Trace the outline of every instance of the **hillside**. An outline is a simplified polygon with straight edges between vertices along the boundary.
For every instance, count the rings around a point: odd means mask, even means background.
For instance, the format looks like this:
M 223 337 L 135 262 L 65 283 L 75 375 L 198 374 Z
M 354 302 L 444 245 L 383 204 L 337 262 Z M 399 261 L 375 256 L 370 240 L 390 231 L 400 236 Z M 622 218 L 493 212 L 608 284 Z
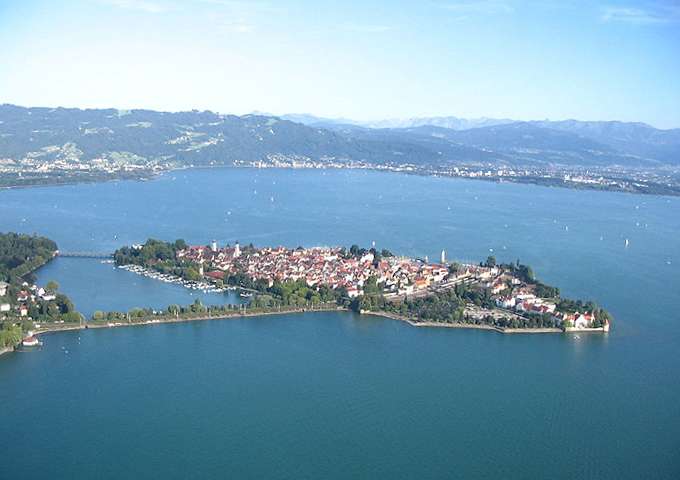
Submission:
M 680 130 L 659 130 L 644 124 L 613 122 L 518 122 L 488 119 L 472 121 L 448 123 L 452 128 L 424 124 L 428 119 L 412 120 L 413 126 L 402 128 L 371 128 L 357 124 L 302 115 L 290 115 L 306 124 L 267 115 L 224 115 L 208 111 L 162 112 L 147 110 L 122 111 L 113 109 L 27 108 L 3 104 L 0 108 L 0 177 L 10 169 L 28 165 L 38 172 L 56 165 L 64 169 L 84 171 L 110 171 L 216 165 L 236 165 L 255 162 L 284 163 L 311 161 L 320 164 L 334 164 L 415 165 L 490 164 L 588 166 L 652 166 L 680 164 Z M 473 128 L 464 128 L 482 122 L 490 125 Z M 448 124 L 433 117 L 433 123 Z
M 376 162 L 389 161 L 391 157 L 401 158 L 402 145 L 372 141 L 362 142 L 326 129 L 311 127 L 274 117 L 254 115 L 238 116 L 196 111 L 172 113 L 143 110 L 122 111 L 111 109 L 96 110 L 33 108 L 2 105 L 0 109 L 0 159 L 9 159 L 21 163 L 34 161 L 51 162 L 59 161 L 67 164 L 104 163 L 114 166 L 128 164 L 152 166 L 231 165 L 237 162 L 265 161 L 279 156 L 324 161 L 357 161 Z M 408 153 L 414 162 L 428 162 L 437 159 L 436 153 L 415 144 L 409 144 Z

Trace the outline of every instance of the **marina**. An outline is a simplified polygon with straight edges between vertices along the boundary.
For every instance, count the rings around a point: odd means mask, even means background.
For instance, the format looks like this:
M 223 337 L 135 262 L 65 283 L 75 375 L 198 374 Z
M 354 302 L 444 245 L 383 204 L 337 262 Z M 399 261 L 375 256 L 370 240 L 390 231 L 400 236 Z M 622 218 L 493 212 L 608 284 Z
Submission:
M 123 265 L 116 267 L 118 268 L 127 271 L 155 280 L 167 283 L 179 285 L 191 290 L 197 290 L 206 293 L 223 293 L 236 290 L 237 287 L 230 286 L 218 287 L 213 284 L 206 281 L 189 281 L 177 276 L 169 274 L 163 274 L 151 269 L 136 265 Z

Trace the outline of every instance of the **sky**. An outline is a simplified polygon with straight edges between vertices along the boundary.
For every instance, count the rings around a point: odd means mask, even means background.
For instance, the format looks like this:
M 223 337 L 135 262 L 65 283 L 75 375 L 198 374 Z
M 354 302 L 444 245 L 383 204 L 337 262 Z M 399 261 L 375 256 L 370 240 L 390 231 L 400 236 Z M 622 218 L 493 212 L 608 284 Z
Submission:
M 278 114 L 299 113 L 364 120 L 449 115 L 468 118 L 557 119 L 642 121 L 660 128 L 680 128 L 680 1 L 467 0 L 376 1 L 115 0 L 0 0 L 0 102 L 29 106 L 97 108 L 144 108 L 169 111 L 196 109 L 238 114 L 256 111 Z

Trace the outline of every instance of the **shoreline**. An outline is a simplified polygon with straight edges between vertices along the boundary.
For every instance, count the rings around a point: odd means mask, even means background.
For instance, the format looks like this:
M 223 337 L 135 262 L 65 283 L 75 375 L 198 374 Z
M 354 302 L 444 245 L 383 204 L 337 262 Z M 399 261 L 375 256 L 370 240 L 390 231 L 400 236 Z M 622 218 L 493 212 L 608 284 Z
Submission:
M 533 334 L 548 333 L 572 333 L 566 332 L 559 328 L 502 328 L 491 325 L 477 324 L 453 323 L 427 322 L 416 322 L 408 318 L 386 312 L 362 311 L 361 314 L 381 317 L 403 322 L 415 327 L 426 328 L 446 328 L 463 329 L 486 330 L 504 334 L 514 334 L 529 333 Z M 588 330 L 595 331 L 593 328 Z
M 67 331 L 91 329 L 99 329 L 181 323 L 215 320 L 224 320 L 259 317 L 275 315 L 281 315 L 322 312 L 336 312 L 353 313 L 349 309 L 342 307 L 327 307 L 318 309 L 295 309 L 287 310 L 221 314 L 212 316 L 201 315 L 194 317 L 162 318 L 152 318 L 134 322 L 113 322 L 99 323 L 87 322 L 80 325 L 52 326 L 36 330 L 35 335 L 39 335 Z M 417 322 L 410 319 L 386 312 L 363 311 L 357 314 L 380 317 L 405 323 L 413 327 L 424 328 L 444 328 L 486 330 L 505 334 L 538 333 L 604 333 L 603 328 L 575 329 L 563 330 L 559 328 L 502 328 L 491 325 L 458 323 Z
M 134 322 L 114 322 L 99 323 L 87 322 L 76 325 L 69 325 L 59 324 L 41 328 L 34 332 L 35 336 L 61 332 L 94 329 L 108 329 L 112 328 L 146 326 L 216 320 L 227 320 L 262 317 L 266 316 L 321 312 L 336 312 L 353 313 L 349 308 L 339 307 L 326 307 L 318 309 L 297 309 L 278 311 L 267 311 L 247 313 L 232 313 L 213 316 L 180 317 L 176 318 L 150 319 Z M 417 328 L 437 328 L 483 330 L 504 334 L 510 334 L 587 333 L 607 333 L 603 328 L 571 329 L 563 330 L 559 328 L 503 328 L 490 325 L 478 324 L 427 322 L 419 322 L 388 312 L 362 311 L 357 314 L 379 317 L 401 322 Z M 13 348 L 7 347 L 0 349 L 0 356 L 14 351 L 18 345 Z
M 99 178 L 90 178 L 76 179 L 60 182 L 61 181 L 20 185 L 16 184 L 0 185 L 0 191 L 26 188 L 62 186 L 83 184 L 104 183 L 119 181 L 148 181 L 176 171 L 210 169 L 258 169 L 262 168 L 271 169 L 296 170 L 361 170 L 420 176 L 422 177 L 443 178 L 500 183 L 506 182 L 521 185 L 531 185 L 539 187 L 584 191 L 606 192 L 638 195 L 666 197 L 680 197 L 680 192 L 652 192 L 609 187 L 598 188 L 589 184 L 569 184 L 549 182 L 540 182 L 540 178 L 496 177 L 491 178 L 454 175 L 425 171 L 412 171 L 389 168 L 383 168 L 379 165 L 363 166 L 342 166 L 330 165 L 321 167 L 303 166 L 272 166 L 260 167 L 253 165 L 199 165 L 197 166 L 179 166 L 144 172 L 137 177 L 133 176 L 128 177 L 124 175 Z
M 275 315 L 283 315 L 299 313 L 326 312 L 350 312 L 343 307 L 329 308 L 311 309 L 300 309 L 277 311 L 272 311 L 245 313 L 233 313 L 210 316 L 202 315 L 194 317 L 163 318 L 147 319 L 141 321 L 131 322 L 112 322 L 100 323 L 86 322 L 80 325 L 70 325 L 61 327 L 57 326 L 38 329 L 33 334 L 38 335 L 68 331 L 95 329 L 103 329 L 124 327 L 145 326 L 179 323 L 186 323 L 198 321 L 220 320 L 224 320 Z

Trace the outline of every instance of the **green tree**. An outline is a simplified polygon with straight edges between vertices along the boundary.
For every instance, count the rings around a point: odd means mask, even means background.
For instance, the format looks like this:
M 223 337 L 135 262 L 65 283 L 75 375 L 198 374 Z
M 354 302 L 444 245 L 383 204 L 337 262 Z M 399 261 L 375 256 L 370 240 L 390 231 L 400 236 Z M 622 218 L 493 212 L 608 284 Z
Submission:
M 175 315 L 179 314 L 181 310 L 180 306 L 175 304 L 171 304 L 173 305 L 169 305 L 167 308 L 168 313 Z
M 198 271 L 193 267 L 189 267 L 185 270 L 184 277 L 185 279 L 189 281 L 197 281 L 201 280 L 201 277 Z
M 47 307 L 47 314 L 54 319 L 55 319 L 59 316 L 61 312 L 58 306 L 54 303 L 49 303 Z

